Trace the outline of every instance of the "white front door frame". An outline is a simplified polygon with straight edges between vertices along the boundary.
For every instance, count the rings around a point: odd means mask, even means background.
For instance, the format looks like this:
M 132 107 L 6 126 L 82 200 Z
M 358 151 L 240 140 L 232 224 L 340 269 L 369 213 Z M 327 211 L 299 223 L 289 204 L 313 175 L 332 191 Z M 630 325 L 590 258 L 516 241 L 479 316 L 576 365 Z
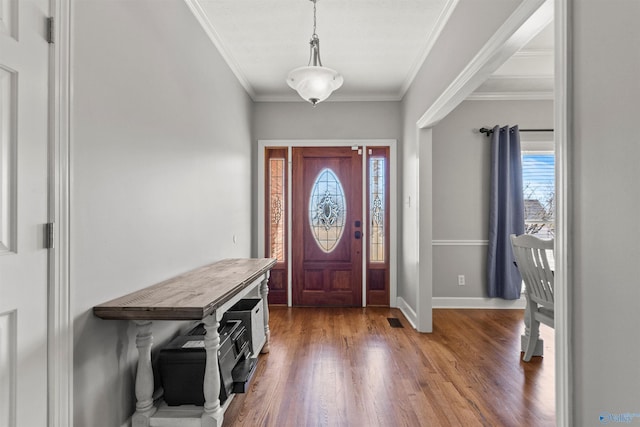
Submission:
M 287 173 L 290 178 L 292 170 L 292 147 L 327 147 L 362 146 L 364 151 L 368 147 L 389 147 L 390 151 L 390 275 L 389 303 L 391 307 L 397 307 L 397 195 L 398 191 L 397 174 L 397 141 L 392 139 L 378 139 L 314 140 L 303 139 L 299 140 L 258 140 L 257 189 L 257 254 L 260 258 L 265 256 L 265 226 L 264 222 L 265 208 L 264 194 L 265 190 L 265 148 L 272 147 L 288 148 L 288 166 Z M 287 225 L 288 229 L 288 259 L 291 260 L 292 254 L 292 237 L 291 184 L 287 190 L 288 205 L 287 216 L 289 220 Z M 292 266 L 289 261 L 287 274 L 288 280 L 287 286 L 288 300 L 287 305 L 292 307 Z M 366 255 L 367 251 L 363 251 L 363 268 L 362 305 L 366 307 Z M 367 223 L 363 221 L 363 245 L 367 243 Z M 367 182 L 366 177 L 366 167 L 363 167 L 363 182 Z M 363 198 L 363 212 L 367 212 L 365 204 L 366 197 Z M 366 156 L 363 154 L 363 165 L 365 166 Z M 363 196 L 367 189 L 363 184 Z

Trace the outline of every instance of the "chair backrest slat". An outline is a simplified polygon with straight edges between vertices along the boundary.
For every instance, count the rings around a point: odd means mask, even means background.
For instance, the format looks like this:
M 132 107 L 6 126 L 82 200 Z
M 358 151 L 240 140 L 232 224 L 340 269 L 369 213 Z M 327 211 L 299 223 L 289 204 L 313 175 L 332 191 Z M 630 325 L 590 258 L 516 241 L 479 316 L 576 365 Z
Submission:
M 517 264 L 525 284 L 528 296 L 535 302 L 547 308 L 553 309 L 554 299 L 554 273 L 547 257 L 547 253 L 553 251 L 554 245 L 554 240 L 543 240 L 530 235 L 524 235 L 518 236 L 512 235 L 511 240 L 512 246 Z

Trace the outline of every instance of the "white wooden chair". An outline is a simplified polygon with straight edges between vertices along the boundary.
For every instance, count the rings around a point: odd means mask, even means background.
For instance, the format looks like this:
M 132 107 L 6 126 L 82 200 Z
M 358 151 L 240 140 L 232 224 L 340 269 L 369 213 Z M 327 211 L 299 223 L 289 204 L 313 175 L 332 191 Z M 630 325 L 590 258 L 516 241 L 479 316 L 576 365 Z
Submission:
M 547 251 L 554 249 L 554 240 L 543 240 L 530 235 L 523 235 L 519 236 L 511 235 L 511 242 L 517 265 L 525 285 L 525 294 L 527 305 L 525 313 L 525 327 L 526 345 L 523 360 L 529 362 L 535 350 L 539 335 L 539 326 L 541 322 L 553 328 L 554 324 L 554 274 L 547 257 Z

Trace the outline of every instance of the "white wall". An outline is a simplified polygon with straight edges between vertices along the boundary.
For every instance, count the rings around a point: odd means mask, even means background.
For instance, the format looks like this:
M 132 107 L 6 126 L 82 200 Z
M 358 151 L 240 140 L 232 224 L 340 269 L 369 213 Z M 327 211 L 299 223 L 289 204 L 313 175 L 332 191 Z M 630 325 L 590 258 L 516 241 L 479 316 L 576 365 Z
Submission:
M 603 410 L 613 414 L 640 413 L 640 376 L 638 326 L 640 322 L 638 261 L 640 257 L 640 192 L 637 187 L 640 182 L 640 141 L 638 129 L 640 90 L 640 31 L 637 21 L 640 16 L 640 2 L 633 0 L 572 1 L 574 26 L 572 55 L 574 62 L 573 80 L 574 102 L 573 124 L 575 133 L 569 153 L 573 174 L 570 184 L 573 209 L 569 225 L 573 227 L 569 250 L 573 278 L 569 292 L 573 294 L 573 357 L 575 426 L 600 426 L 599 415 Z M 636 417 L 631 424 L 640 422 Z
M 71 286 L 74 323 L 74 426 L 111 427 L 124 425 L 134 410 L 133 381 L 137 357 L 133 326 L 127 322 L 102 320 L 93 316 L 91 307 L 221 258 L 250 256 L 252 231 L 251 180 L 251 101 L 182 0 L 128 0 L 120 1 L 73 1 L 72 29 L 71 220 Z M 182 324 L 156 322 L 154 328 L 156 345 L 169 339 Z
M 486 297 L 486 259 L 487 245 L 478 242 L 488 240 L 488 232 L 490 144 L 487 136 L 478 132 L 479 127 L 518 125 L 522 128 L 553 128 L 553 101 L 465 101 L 433 128 L 432 156 L 433 240 L 446 242 L 433 244 L 433 297 L 475 298 Z M 466 286 L 458 286 L 456 277 L 460 274 L 466 275 Z M 523 133 L 521 137 L 526 138 L 528 134 Z M 549 138 L 554 138 L 551 132 Z

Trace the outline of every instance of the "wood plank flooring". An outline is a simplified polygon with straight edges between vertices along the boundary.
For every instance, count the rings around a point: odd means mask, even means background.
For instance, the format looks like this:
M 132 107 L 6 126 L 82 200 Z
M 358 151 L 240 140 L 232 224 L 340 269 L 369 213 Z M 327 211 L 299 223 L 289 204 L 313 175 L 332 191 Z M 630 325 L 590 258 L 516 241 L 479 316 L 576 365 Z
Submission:
M 271 336 L 270 354 L 260 355 L 257 371 L 247 394 L 236 396 L 225 414 L 224 426 L 306 426 L 510 426 L 545 427 L 555 425 L 553 330 L 543 325 L 540 330 L 545 343 L 545 357 L 534 357 L 530 363 L 521 362 L 520 338 L 523 328 L 523 311 L 516 310 L 433 310 L 434 330 L 433 334 L 420 334 L 413 329 L 398 310 L 385 308 L 298 308 L 272 307 L 270 320 Z M 392 328 L 387 318 L 399 318 L 403 328 Z

